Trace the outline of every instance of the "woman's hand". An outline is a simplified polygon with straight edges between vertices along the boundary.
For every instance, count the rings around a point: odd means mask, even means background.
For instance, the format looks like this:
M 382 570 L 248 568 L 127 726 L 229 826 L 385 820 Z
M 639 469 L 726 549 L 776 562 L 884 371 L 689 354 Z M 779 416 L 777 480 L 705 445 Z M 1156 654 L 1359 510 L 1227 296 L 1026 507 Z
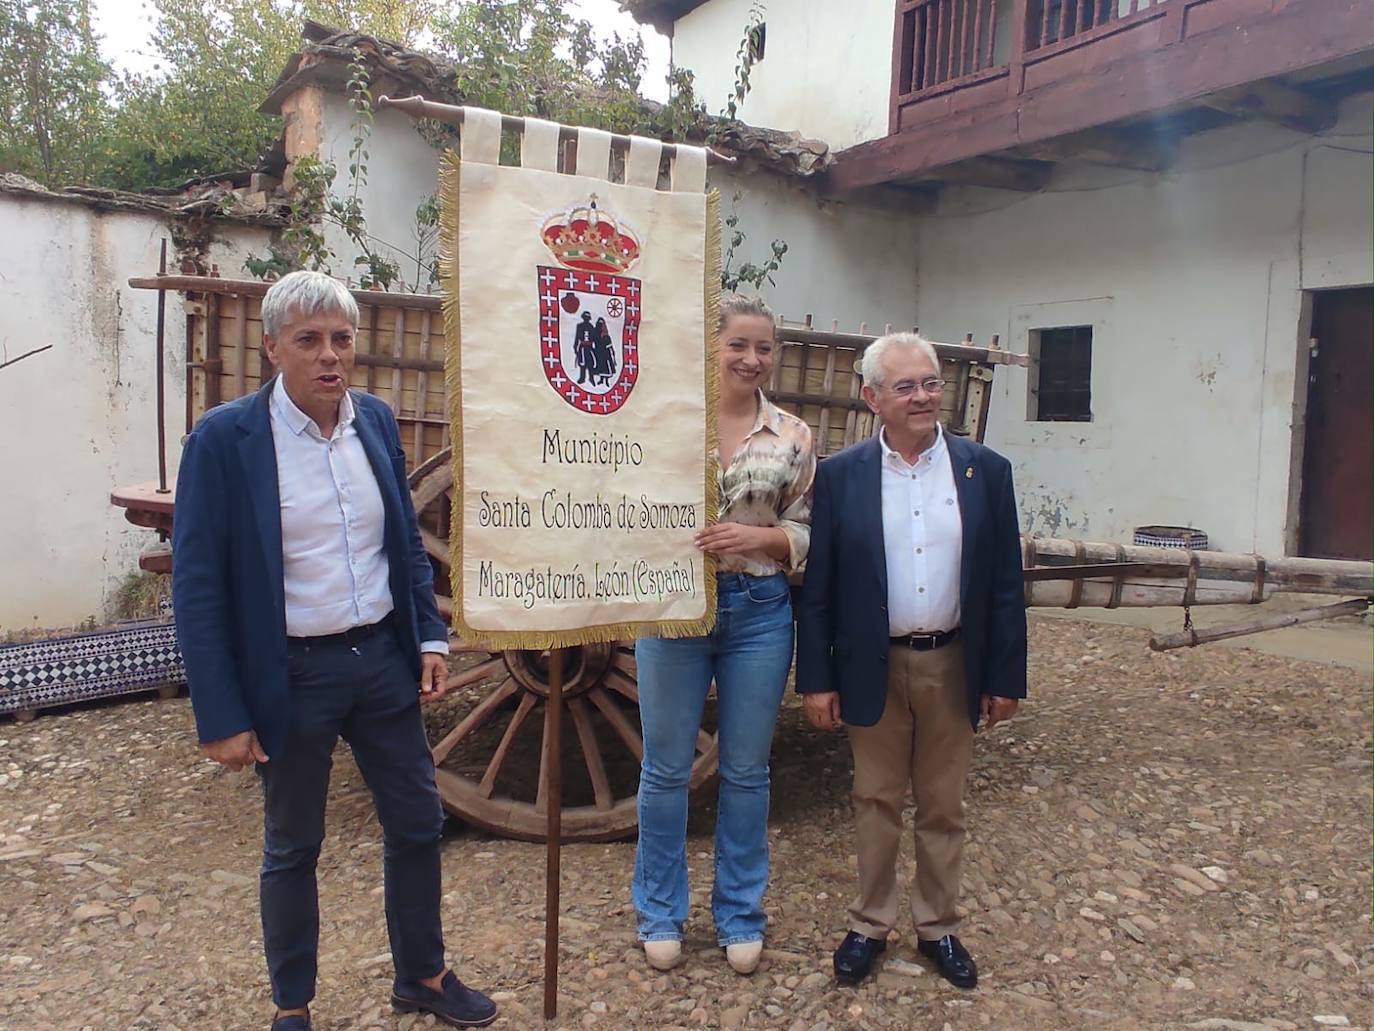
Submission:
M 766 552 L 774 537 L 780 532 L 774 527 L 759 527 L 730 522 L 721 522 L 697 533 L 693 541 L 700 550 L 719 555 L 725 555 Z

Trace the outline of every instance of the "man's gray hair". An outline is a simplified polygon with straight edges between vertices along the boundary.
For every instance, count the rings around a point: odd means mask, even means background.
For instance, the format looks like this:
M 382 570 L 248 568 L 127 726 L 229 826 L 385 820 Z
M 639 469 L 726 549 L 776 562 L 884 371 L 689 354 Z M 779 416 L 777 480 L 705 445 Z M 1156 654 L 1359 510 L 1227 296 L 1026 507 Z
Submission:
M 321 272 L 300 270 L 288 274 L 277 281 L 269 288 L 262 302 L 261 313 L 264 333 L 275 337 L 288 325 L 292 317 L 307 318 L 323 313 L 345 316 L 356 330 L 359 319 L 359 309 L 350 291 L 339 281 Z
M 940 374 L 940 361 L 934 346 L 931 342 L 915 333 L 909 332 L 889 333 L 876 339 L 866 347 L 858 365 L 858 371 L 865 385 L 876 387 L 884 384 L 883 362 L 887 354 L 895 348 L 915 349 L 924 354 L 930 361 L 936 375 Z

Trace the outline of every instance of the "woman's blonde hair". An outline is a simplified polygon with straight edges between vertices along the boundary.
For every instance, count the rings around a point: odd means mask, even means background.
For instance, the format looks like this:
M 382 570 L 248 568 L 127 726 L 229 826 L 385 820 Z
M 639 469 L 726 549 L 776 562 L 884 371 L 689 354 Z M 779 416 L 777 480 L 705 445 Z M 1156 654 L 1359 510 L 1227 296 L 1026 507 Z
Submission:
M 776 321 L 775 316 L 771 308 L 759 298 L 730 293 L 720 300 L 718 323 L 716 329 L 717 334 L 723 331 L 731 318 L 738 316 L 765 318 L 774 328 Z M 773 334 L 776 338 L 776 329 Z

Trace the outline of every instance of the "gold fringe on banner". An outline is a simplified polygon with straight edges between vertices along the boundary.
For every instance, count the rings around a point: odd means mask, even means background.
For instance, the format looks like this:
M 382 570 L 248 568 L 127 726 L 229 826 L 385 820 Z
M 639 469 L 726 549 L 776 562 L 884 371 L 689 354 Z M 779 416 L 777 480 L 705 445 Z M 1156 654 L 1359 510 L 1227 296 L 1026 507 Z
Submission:
M 540 650 L 655 636 L 673 639 L 709 635 L 715 625 L 717 604 L 716 557 L 704 554 L 705 613 L 696 620 L 632 621 L 561 630 L 482 631 L 469 626 L 464 618 L 462 551 L 463 507 L 463 448 L 459 234 L 461 160 L 457 152 L 447 151 L 440 168 L 439 280 L 444 294 L 445 348 L 445 380 L 452 446 L 453 488 L 449 546 L 450 588 L 453 604 L 452 627 L 466 645 L 489 650 Z M 718 444 L 717 412 L 720 392 L 718 335 L 716 331 L 721 296 L 722 240 L 719 190 L 712 190 L 705 196 L 706 216 L 703 296 L 706 414 L 704 446 L 705 523 L 712 526 L 719 516 L 719 484 L 715 454 Z
M 461 332 L 459 258 L 459 206 L 461 162 L 457 152 L 445 151 L 440 170 L 439 282 L 442 290 L 445 331 L 445 385 L 450 429 L 453 488 L 451 498 L 449 553 L 450 594 L 453 602 L 452 627 L 464 641 L 472 640 L 472 631 L 462 619 L 463 436 L 462 424 Z

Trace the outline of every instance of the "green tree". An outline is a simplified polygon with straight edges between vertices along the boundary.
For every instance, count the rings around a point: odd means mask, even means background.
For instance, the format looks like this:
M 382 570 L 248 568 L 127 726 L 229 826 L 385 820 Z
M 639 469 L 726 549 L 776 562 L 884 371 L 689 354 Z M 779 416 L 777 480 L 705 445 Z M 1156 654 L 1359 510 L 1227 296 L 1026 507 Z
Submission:
M 306 16 L 332 27 L 364 33 L 409 47 L 415 47 L 442 5 L 432 0 L 305 0 L 304 11 Z
M 86 180 L 95 171 L 92 140 L 99 135 L 108 118 L 109 106 L 100 86 L 110 72 L 101 58 L 91 20 L 90 0 L 0 0 L 0 171 L 16 171 L 51 185 Z
M 157 60 L 151 74 L 125 76 L 116 90 L 118 109 L 102 143 L 106 183 L 130 189 L 173 185 L 194 176 L 250 167 L 279 131 L 279 122 L 257 111 L 290 56 L 300 46 L 300 17 L 286 5 L 272 0 L 153 0 L 156 23 L 151 43 Z
M 589 22 L 572 17 L 564 0 L 472 0 L 434 18 L 434 45 L 454 66 L 453 90 L 460 101 L 501 111 L 620 131 L 648 131 L 653 117 L 637 94 L 646 63 L 640 36 L 597 39 Z
M 430 0 L 150 0 L 155 26 L 151 44 L 157 62 L 149 74 L 124 76 L 115 89 L 117 108 L 110 131 L 102 135 L 103 183 L 130 189 L 175 185 L 191 177 L 250 167 L 280 131 L 280 121 L 258 111 L 291 55 L 301 47 L 301 21 L 309 16 L 338 28 L 373 34 L 409 45 L 421 34 L 438 5 Z

